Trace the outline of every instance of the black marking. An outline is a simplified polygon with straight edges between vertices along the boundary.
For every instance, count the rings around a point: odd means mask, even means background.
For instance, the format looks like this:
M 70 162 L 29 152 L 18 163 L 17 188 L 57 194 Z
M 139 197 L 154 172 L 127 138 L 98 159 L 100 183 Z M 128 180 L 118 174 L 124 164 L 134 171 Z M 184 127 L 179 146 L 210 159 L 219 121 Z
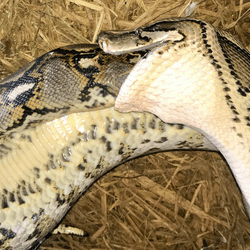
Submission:
M 228 64 L 229 69 L 233 71 L 229 72 L 232 73 L 230 74 L 236 78 L 237 76 L 237 75 L 234 71 L 234 69 L 232 65 L 229 63 L 231 63 L 229 59 L 226 59 L 226 61 Z
M 223 72 L 221 71 L 221 67 L 218 62 L 213 56 L 212 54 L 211 45 L 207 43 L 209 42 L 208 39 L 204 38 L 203 41 L 203 42 L 207 49 L 207 52 L 210 53 L 209 58 L 211 59 L 211 63 L 214 67 L 216 70 L 219 77 L 223 84 L 227 84 L 225 80 L 223 78 Z M 235 80 L 237 85 L 239 86 L 238 91 L 242 96 L 246 96 L 246 94 L 242 87 L 241 89 L 242 84 L 237 80 L 239 79 L 231 62 L 231 61 L 228 56 L 223 47 L 224 46 L 221 46 L 222 52 L 223 53 L 228 66 L 230 70 L 231 75 L 233 76 Z M 232 105 L 233 103 L 232 99 L 229 95 L 225 95 L 225 96 L 227 103 L 227 104 L 235 115 L 238 115 L 239 113 L 236 109 L 234 105 Z M 217 34 L 218 40 L 221 42 L 223 42 L 224 38 L 218 33 Z M 225 87 L 223 90 L 226 92 L 230 92 L 230 88 L 229 87 Z M 236 122 L 240 122 L 239 118 L 235 117 L 233 120 Z M 206 29 L 204 24 L 203 25 L 202 29 L 206 34 Z M 205 56 L 207 55 L 202 55 Z
M 61 197 L 61 195 L 64 196 L 62 194 L 58 193 L 56 198 L 57 204 L 58 202 L 58 207 L 63 206 L 61 205 L 65 204 L 65 198 L 63 197 Z
M 25 186 L 22 186 L 22 195 L 27 196 L 29 195 Z
M 36 167 L 33 168 L 35 174 L 39 174 L 40 173 L 40 169 Z
M 35 193 L 35 191 L 29 182 L 28 188 L 29 192 L 33 194 Z
M 226 100 L 230 102 L 232 98 L 228 95 L 225 96 Z
M 234 131 L 236 131 L 236 127 L 234 126 L 230 128 Z
M 124 151 L 124 145 L 123 143 L 118 151 L 118 154 L 121 155 L 123 155 Z
M 102 135 L 101 140 L 104 144 L 107 140 L 108 139 L 104 136 L 103 137 Z
M 162 134 L 165 130 L 165 123 L 164 122 L 160 120 L 161 121 L 157 121 L 159 122 L 158 127 L 158 128 L 161 132 Z
M 152 119 L 149 123 L 149 128 L 154 129 L 156 129 L 156 123 L 154 119 Z
M 57 113 L 58 111 L 58 109 L 57 108 L 51 109 L 49 109 L 45 107 L 41 109 L 32 109 L 24 105 L 23 104 L 22 108 L 24 111 L 21 119 L 14 121 L 13 125 L 6 128 L 7 131 L 10 131 L 23 125 L 25 121 L 26 121 L 28 116 L 30 116 L 35 113 L 39 114 L 43 116 L 47 114 L 48 113 Z M 35 124 L 38 122 L 40 122 L 40 120 L 32 120 L 34 121 L 30 121 L 25 127 L 26 128 L 28 128 L 34 124 Z M 69 109 L 69 107 L 65 107 L 65 109 Z M 3 132 L 1 132 L 0 135 L 3 135 Z
M 85 94 L 84 100 L 82 97 L 81 101 L 85 102 L 89 102 L 91 99 L 90 92 L 86 93 Z M 91 107 L 92 106 L 86 105 L 85 106 L 85 107 L 90 109 Z
M 248 87 L 244 87 L 244 91 L 248 93 L 250 93 L 250 89 Z
M 85 173 L 84 177 L 87 178 L 89 178 L 91 175 L 91 173 Z
M 91 137 L 92 139 L 96 139 L 96 132 L 98 128 L 96 125 L 91 125 L 92 128 L 91 133 Z
M 8 151 L 12 151 L 12 148 L 5 145 L 6 144 L 1 144 L 0 147 L 2 149 L 4 149 L 4 152 Z M 11 137 L 11 139 L 12 139 L 12 138 Z
M 98 108 L 99 105 L 100 107 L 100 103 L 96 100 L 95 99 L 92 105 L 85 105 L 85 108 L 92 109 Z M 91 98 L 90 96 L 89 101 Z M 105 105 L 104 102 L 103 105 Z
M 8 199 L 9 199 L 10 202 L 15 202 L 16 201 L 15 198 L 14 193 L 10 192 L 9 195 Z
M 57 169 L 58 167 L 54 161 L 53 157 L 54 158 L 53 156 L 52 159 L 48 162 L 50 163 L 46 164 L 47 171 L 48 170 L 53 169 Z M 39 177 L 40 176 L 36 177 L 39 178 Z
M 47 177 L 44 179 L 45 183 L 46 183 L 50 185 L 51 185 L 52 181 L 49 177 Z
M 110 123 L 106 123 L 105 131 L 107 134 L 111 134 L 112 132 Z
M 101 160 L 100 160 L 96 167 L 96 169 L 100 169 L 102 165 L 101 162 Z
M 20 195 L 19 191 L 18 193 L 17 191 L 17 200 L 20 206 L 21 205 L 25 203 L 25 202 Z
M 166 137 L 161 137 L 159 141 L 156 141 L 156 143 L 163 143 L 169 140 L 168 139 L 167 137 Z
M 245 92 L 244 90 L 243 92 L 243 89 L 239 87 L 237 91 L 243 96 L 246 97 L 247 96 Z
M 31 219 L 34 224 L 42 217 L 40 216 L 36 213 L 32 215 Z
M 37 192 L 42 192 L 42 188 L 40 188 L 36 183 L 34 179 L 33 184 L 35 187 Z
M 234 122 L 239 123 L 242 121 L 237 117 L 236 117 L 232 119 Z
M 7 199 L 8 198 L 4 195 L 3 194 L 0 200 L 1 202 L 1 206 L 0 206 L 3 210 L 4 209 L 9 207 Z
M 85 58 L 94 58 L 97 54 L 97 53 L 101 52 L 102 54 L 102 51 L 98 46 L 94 47 L 91 44 L 89 48 L 86 47 L 89 45 L 84 44 L 84 48 L 79 48 L 84 50 L 81 51 L 80 53 L 77 47 L 81 45 L 72 45 L 77 48 L 76 49 L 72 48 L 58 48 L 47 53 L 47 54 L 54 53 L 59 55 L 63 55 L 65 59 L 65 56 L 73 55 L 77 56 L 80 55 L 84 55 Z
M 132 123 L 131 124 L 131 129 L 133 130 L 137 130 L 138 128 L 138 119 L 134 119 Z
M 186 140 L 183 140 L 185 141 L 180 141 L 182 142 L 178 143 L 179 148 L 182 148 L 186 146 L 187 145 L 189 145 L 189 142 L 188 144 Z
M 77 168 L 79 171 L 85 171 L 85 167 L 82 163 L 78 165 Z
M 11 239 L 15 237 L 16 236 L 16 232 L 15 234 L 12 230 L 10 230 L 4 228 L 0 228 L 0 233 L 8 239 Z
M 227 92 L 231 91 L 229 87 L 225 87 L 223 90 L 226 92 Z
M 110 141 L 107 141 L 106 145 L 106 149 L 108 152 L 112 150 L 111 143 Z
M 239 115 L 239 113 L 235 110 L 231 108 L 233 107 L 229 107 L 233 110 L 232 111 L 235 115 Z
M 124 123 L 122 126 L 124 133 L 127 134 L 129 133 L 129 130 L 128 123 Z
M 214 52 L 209 48 L 207 48 L 207 53 L 212 54 Z M 206 47 L 211 47 L 208 43 Z M 218 65 L 217 66 L 218 68 L 222 68 Z
M 241 48 L 226 37 L 225 37 L 217 32 L 217 36 L 219 41 L 219 44 L 223 53 L 223 54 L 231 75 L 235 82 L 238 87 L 237 92 L 243 97 L 247 97 L 247 93 L 249 93 L 250 91 L 249 87 L 249 83 L 247 80 L 248 76 L 242 78 L 239 74 L 240 74 L 241 67 L 245 67 L 249 69 L 249 67 L 250 55 L 246 50 Z M 230 97 L 230 102 L 226 102 L 231 109 L 234 114 L 239 115 L 239 113 L 236 109 L 232 104 L 233 102 L 231 98 Z M 233 60 L 233 56 L 234 56 L 236 52 L 239 53 L 240 57 L 237 61 Z M 238 123 L 241 122 L 239 118 L 236 117 L 232 120 Z M 249 70 L 248 70 L 247 74 L 249 74 Z M 247 126 L 249 126 L 248 123 Z
M 176 128 L 180 130 L 184 129 L 184 125 L 182 124 L 176 124 Z
M 217 71 L 219 77 L 221 77 L 223 74 L 224 73 L 220 70 Z
M 119 130 L 120 128 L 120 122 L 119 124 L 116 120 L 113 125 L 113 130 Z

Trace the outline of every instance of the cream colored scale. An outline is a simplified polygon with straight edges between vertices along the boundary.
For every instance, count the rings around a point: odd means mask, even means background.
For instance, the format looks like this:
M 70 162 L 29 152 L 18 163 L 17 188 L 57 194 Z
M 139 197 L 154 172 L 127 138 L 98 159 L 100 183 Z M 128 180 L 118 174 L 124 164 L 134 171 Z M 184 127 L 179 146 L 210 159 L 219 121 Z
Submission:
M 124 160 L 144 154 L 152 148 L 162 151 L 172 149 L 198 148 L 212 150 L 216 150 L 202 135 L 186 127 L 181 128 L 177 125 L 169 126 L 149 113 L 142 113 L 120 114 L 111 108 L 87 113 L 72 114 L 23 132 L 13 134 L 13 139 L 5 143 L 14 149 L 1 157 L 0 162 L 1 175 L 6 177 L 1 179 L 1 188 L 14 193 L 17 201 L 17 185 L 21 185 L 24 180 L 24 186 L 29 195 L 19 194 L 24 203 L 20 205 L 16 202 L 8 201 L 9 208 L 0 210 L 0 219 L 1 227 L 11 230 L 16 233 L 16 238 L 5 242 L 15 249 L 27 249 L 32 243 L 44 237 L 61 219 L 81 193 L 85 190 L 99 177 Z M 30 240 L 26 240 L 38 227 L 42 232 Z M 61 204 L 58 200 L 58 196 L 69 201 Z M 154 120 L 157 126 L 152 130 L 149 124 Z M 128 125 L 129 133 L 125 133 L 123 127 Z M 137 128 L 132 130 L 132 125 L 137 120 Z M 167 141 L 160 142 L 162 137 L 168 137 Z M 182 141 L 186 141 L 186 146 L 179 146 Z M 36 220 L 31 218 L 38 216 L 40 213 L 40 218 Z M 109 141 L 111 150 L 106 149 Z M 107 124 L 110 128 L 110 133 L 107 133 Z M 117 153 L 123 147 L 123 154 Z M 30 192 L 29 185 L 35 193 Z M 7 181 L 12 177 L 15 181 Z M 150 141 L 145 144 L 143 140 Z M 104 143 L 102 136 L 106 138 Z
M 175 18 L 177 19 L 161 20 L 151 25 L 132 31 L 126 31 L 118 36 L 114 37 L 112 32 L 104 32 L 100 34 L 99 39 L 100 46 L 107 52 L 118 54 L 144 49 L 144 46 L 139 46 L 136 42 L 130 47 L 126 47 L 126 39 L 131 36 L 133 41 L 146 39 L 151 45 L 156 47 L 137 63 L 122 86 L 114 107 L 121 112 L 142 111 L 147 111 L 156 115 L 166 122 L 183 124 L 193 128 L 205 135 L 219 150 L 227 161 L 245 198 L 247 211 L 250 218 L 250 134 L 249 113 L 250 101 L 249 96 L 250 90 L 249 85 L 250 73 L 250 55 L 239 42 L 226 32 L 217 30 L 209 24 L 199 20 Z M 124 51 L 120 51 L 123 44 Z
M 62 48 L 46 54 L 1 82 L 2 92 L 6 99 L 0 109 L 5 116 L 0 117 L 8 125 L 1 128 L 2 137 L 0 139 L 0 250 L 21 250 L 34 249 L 52 231 L 81 195 L 94 182 L 109 170 L 125 161 L 148 153 L 154 150 L 154 152 L 177 149 L 195 149 L 216 150 L 214 146 L 199 133 L 185 126 L 164 124 L 160 119 L 149 113 L 138 113 L 122 114 L 109 107 L 114 106 L 115 96 L 126 76 L 126 72 L 134 66 L 134 61 L 139 59 L 140 53 L 131 54 L 123 56 L 112 56 L 104 53 L 96 45 L 76 45 Z M 42 78 L 30 80 L 39 82 L 34 92 L 39 94 L 39 87 L 43 86 L 44 100 L 51 100 L 51 104 L 62 103 L 62 109 L 48 111 L 43 117 L 37 113 L 31 113 L 20 121 L 16 115 L 20 108 L 27 111 L 27 105 L 40 106 L 40 97 L 30 103 L 30 98 L 26 99 L 21 94 L 27 94 L 31 96 L 35 93 L 28 93 L 31 85 L 26 82 L 27 72 L 33 76 L 43 74 Z M 61 101 L 60 93 L 54 98 L 47 98 L 48 89 L 57 90 L 59 86 L 65 92 L 65 80 L 69 86 L 77 86 L 77 97 L 72 94 L 68 104 L 76 98 L 80 105 L 74 105 L 68 110 Z M 77 57 L 82 58 L 80 62 L 81 70 L 76 70 Z M 27 104 L 15 107 L 15 103 L 24 100 Z M 55 74 L 59 72 L 58 81 L 54 87 Z M 84 110 L 86 113 L 74 113 L 74 109 Z M 61 72 L 67 67 L 67 73 L 60 78 Z M 10 121 L 15 121 L 16 127 L 11 127 Z M 11 113 L 4 113 L 11 106 Z M 67 115 L 60 117 L 65 111 Z M 47 78 L 45 86 L 43 80 Z

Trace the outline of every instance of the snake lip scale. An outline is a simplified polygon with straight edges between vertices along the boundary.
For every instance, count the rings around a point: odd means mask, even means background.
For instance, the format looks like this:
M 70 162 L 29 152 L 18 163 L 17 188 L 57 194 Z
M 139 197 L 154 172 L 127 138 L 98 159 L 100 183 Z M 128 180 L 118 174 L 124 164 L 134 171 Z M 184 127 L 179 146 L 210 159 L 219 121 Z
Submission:
M 189 20 L 187 26 L 175 19 L 171 21 L 172 29 L 170 36 L 164 31 L 155 28 L 165 26 L 165 21 L 159 22 L 154 26 L 138 29 L 134 32 L 123 34 L 131 38 L 127 53 L 116 51 L 114 56 L 104 52 L 96 45 L 73 45 L 57 49 L 47 53 L 16 72 L 1 82 L 0 93 L 0 198 L 0 249 L 17 250 L 35 249 L 56 226 L 84 192 L 99 178 L 116 166 L 130 159 L 153 152 L 157 152 L 176 149 L 196 149 L 217 151 L 216 147 L 198 131 L 184 125 L 164 122 L 156 116 L 147 112 L 133 112 L 125 114 L 115 111 L 114 106 L 117 94 L 123 93 L 123 88 L 139 66 L 155 55 L 155 50 L 160 55 L 166 45 L 166 39 L 172 38 L 172 44 L 178 44 L 186 39 L 188 32 L 185 27 L 189 27 L 203 42 L 206 32 L 210 32 L 214 29 L 204 22 Z M 235 49 L 243 52 L 244 49 L 232 36 L 229 40 L 227 33 L 216 31 L 216 36 L 225 50 L 229 49 L 228 60 L 233 62 L 232 55 Z M 235 74 L 241 77 L 242 91 L 247 93 L 247 86 L 243 79 L 249 79 L 249 73 L 241 74 L 242 68 L 247 68 L 245 64 L 240 69 L 233 64 Z M 113 32 L 118 40 L 123 32 Z M 230 98 L 226 104 L 233 110 Z M 176 26 L 184 30 L 176 33 Z M 211 27 L 206 30 L 196 27 Z M 244 58 L 249 57 L 245 51 Z M 238 112 L 238 105 L 234 108 Z M 237 118 L 243 118 L 235 114 Z M 239 125 L 235 125 L 236 131 Z M 150 27 L 154 28 L 153 33 Z

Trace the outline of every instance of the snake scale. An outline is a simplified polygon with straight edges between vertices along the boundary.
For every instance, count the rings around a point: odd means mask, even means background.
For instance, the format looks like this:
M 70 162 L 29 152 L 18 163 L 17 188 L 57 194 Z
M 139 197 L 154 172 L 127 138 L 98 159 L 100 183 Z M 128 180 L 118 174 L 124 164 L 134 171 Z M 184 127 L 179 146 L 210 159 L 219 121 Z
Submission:
M 117 112 L 113 108 L 117 94 L 122 84 L 137 62 L 150 55 L 150 47 L 121 55 L 110 55 L 103 52 L 97 45 L 75 45 L 61 48 L 47 53 L 29 64 L 1 82 L 0 104 L 1 108 L 0 121 L 0 195 L 0 249 L 17 250 L 35 249 L 58 224 L 67 212 L 77 200 L 97 179 L 116 166 L 127 160 L 150 153 L 175 149 L 193 149 L 218 150 L 202 134 L 189 127 L 178 124 L 167 124 L 154 115 L 146 112 L 142 113 L 133 112 L 125 114 Z
M 123 85 L 116 100 L 115 106 L 120 112 L 143 111 L 151 112 L 166 122 L 175 123 L 180 123 L 195 129 L 205 135 L 218 149 L 227 161 L 242 192 L 247 212 L 250 218 L 250 91 L 250 53 L 233 36 L 226 32 L 215 28 L 211 25 L 203 21 L 192 19 L 175 18 L 173 19 L 161 20 L 148 26 L 129 31 L 117 32 L 104 32 L 99 35 L 99 42 L 104 51 L 119 55 L 131 51 L 139 51 L 149 47 L 151 51 L 140 60 L 130 73 Z M 127 40 L 131 42 L 127 48 Z

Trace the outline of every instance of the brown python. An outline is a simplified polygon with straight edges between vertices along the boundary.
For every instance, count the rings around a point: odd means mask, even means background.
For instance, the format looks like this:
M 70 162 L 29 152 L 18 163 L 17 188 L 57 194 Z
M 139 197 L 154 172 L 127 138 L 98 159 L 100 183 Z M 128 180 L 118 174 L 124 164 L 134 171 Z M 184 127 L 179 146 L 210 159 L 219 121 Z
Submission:
M 116 166 L 127 160 L 150 153 L 175 149 L 193 149 L 216 150 L 214 146 L 199 133 L 185 126 L 172 124 L 166 124 L 154 115 L 147 113 L 139 113 L 121 114 L 113 109 L 115 99 L 121 85 L 136 62 L 147 53 L 147 51 L 135 52 L 120 56 L 113 56 L 105 53 L 95 45 L 75 45 L 57 49 L 42 56 L 18 71 L 1 82 L 1 107 L 0 182 L 0 249 L 17 250 L 35 249 L 60 222 L 65 215 L 78 199 L 97 179 Z

